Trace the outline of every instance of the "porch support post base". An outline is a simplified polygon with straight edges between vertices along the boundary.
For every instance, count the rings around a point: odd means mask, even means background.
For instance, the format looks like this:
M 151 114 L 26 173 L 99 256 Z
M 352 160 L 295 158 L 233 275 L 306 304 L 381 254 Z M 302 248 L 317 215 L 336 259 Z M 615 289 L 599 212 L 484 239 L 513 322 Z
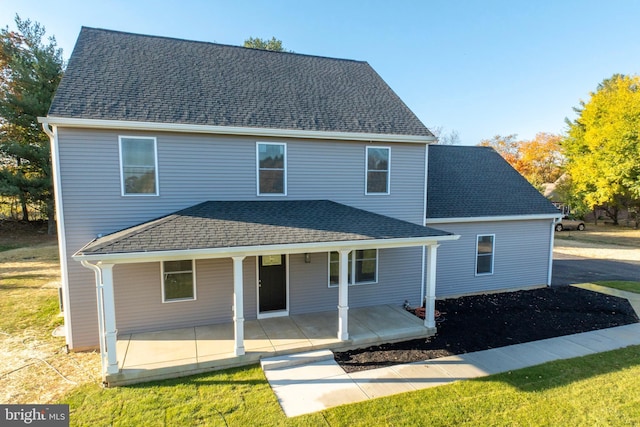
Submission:
M 435 317 L 436 284 L 436 279 L 437 245 L 427 245 L 427 266 L 426 289 L 426 308 L 425 313 L 424 326 L 428 328 L 436 328 Z
M 337 338 L 342 341 L 346 341 L 349 339 L 348 326 L 348 266 L 349 250 L 339 250 L 339 290 L 338 313 L 339 316 L 338 321 L 338 329 Z
M 346 341 L 349 339 L 348 328 L 348 314 L 349 306 L 338 306 L 338 312 L 339 316 L 338 323 L 338 339 L 342 341 Z
M 245 257 L 232 257 L 233 261 L 234 293 L 234 318 L 234 352 L 237 357 L 245 354 L 244 339 L 243 291 L 243 261 Z

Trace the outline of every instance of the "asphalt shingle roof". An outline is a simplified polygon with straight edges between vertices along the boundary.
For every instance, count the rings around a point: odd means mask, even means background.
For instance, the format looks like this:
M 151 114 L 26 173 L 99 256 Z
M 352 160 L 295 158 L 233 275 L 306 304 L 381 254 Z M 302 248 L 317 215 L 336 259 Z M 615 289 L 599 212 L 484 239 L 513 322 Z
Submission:
M 83 27 L 49 112 L 50 116 L 73 118 L 115 120 L 297 130 L 432 136 L 430 132 L 372 68 L 365 62 L 289 53 L 273 52 L 225 45 L 127 33 Z
M 559 214 L 558 210 L 496 152 L 491 147 L 430 145 L 428 156 L 427 218 L 457 218 L 546 214 Z
M 327 200 L 309 200 L 305 201 L 208 201 L 155 220 L 96 239 L 80 250 L 77 255 L 111 254 L 256 246 L 287 245 L 303 243 L 357 241 L 446 236 L 450 233 L 351 207 Z

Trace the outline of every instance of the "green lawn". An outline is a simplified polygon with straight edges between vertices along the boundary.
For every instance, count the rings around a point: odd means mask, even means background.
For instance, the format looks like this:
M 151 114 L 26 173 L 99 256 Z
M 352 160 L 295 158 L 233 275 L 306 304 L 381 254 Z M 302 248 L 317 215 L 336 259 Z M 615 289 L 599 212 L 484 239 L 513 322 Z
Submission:
M 111 389 L 101 389 L 97 384 L 85 385 L 68 394 L 62 402 L 71 404 L 71 425 L 94 426 L 112 425 L 125 426 L 188 426 L 192 425 L 231 426 L 279 425 L 306 426 L 452 425 L 494 425 L 551 426 L 638 425 L 640 421 L 640 345 L 628 348 L 569 360 L 565 360 L 492 376 L 335 408 L 291 419 L 284 416 L 259 366 L 240 368 L 179 379 Z
M 640 282 L 630 281 L 599 281 L 594 283 L 596 284 L 629 292 L 640 293 Z

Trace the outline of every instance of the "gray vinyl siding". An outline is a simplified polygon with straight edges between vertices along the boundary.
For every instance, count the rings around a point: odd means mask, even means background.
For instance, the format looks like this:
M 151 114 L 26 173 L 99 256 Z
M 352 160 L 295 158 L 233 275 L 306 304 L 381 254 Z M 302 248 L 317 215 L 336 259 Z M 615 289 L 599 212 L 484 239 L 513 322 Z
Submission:
M 422 282 L 421 277 L 422 248 L 408 248 L 378 250 L 378 283 L 355 285 L 349 286 L 349 307 L 354 308 L 385 304 L 391 304 L 401 306 L 406 299 L 417 305 L 420 299 Z M 290 256 L 290 314 L 296 314 L 335 310 L 338 303 L 338 287 L 328 287 L 328 253 L 313 253 L 309 264 L 305 264 L 302 254 Z
M 442 298 L 466 294 L 526 287 L 546 284 L 548 279 L 549 258 L 551 231 L 551 220 L 530 220 L 526 221 L 483 222 L 435 225 L 437 227 L 461 235 L 460 240 L 442 243 L 438 249 L 436 279 L 436 296 Z M 494 263 L 493 274 L 476 276 L 476 237 L 485 234 L 494 234 Z
M 232 260 L 228 258 L 196 261 L 196 300 L 162 303 L 160 262 L 116 265 L 114 269 L 114 287 L 116 311 L 116 324 L 119 333 L 137 332 L 229 322 L 233 315 L 233 277 Z M 255 258 L 247 258 L 243 265 L 245 292 L 246 319 L 255 319 L 255 298 L 250 297 L 255 287 Z
M 58 138 L 63 207 L 67 247 L 68 281 L 73 349 L 97 346 L 97 323 L 94 273 L 71 259 L 71 255 L 99 234 L 108 234 L 208 200 L 230 200 L 325 199 L 420 224 L 424 217 L 424 174 L 425 146 L 420 144 L 373 144 L 391 147 L 391 169 L 390 195 L 365 196 L 365 163 L 366 143 L 360 142 L 278 139 L 153 132 L 112 131 L 58 128 Z M 118 140 L 119 135 L 157 137 L 159 196 L 121 196 L 121 188 Z M 256 196 L 256 141 L 287 143 L 288 196 Z M 229 307 L 221 307 L 204 316 L 195 314 L 183 319 L 178 308 L 156 312 L 152 318 L 165 325 L 187 322 L 205 322 L 207 317 L 215 321 L 221 316 L 221 310 L 229 312 Z M 255 257 L 245 259 L 245 319 L 256 313 Z M 140 290 L 120 291 L 117 316 L 123 328 L 137 328 L 142 321 L 128 311 L 140 311 L 140 306 L 121 301 L 124 294 Z M 379 294 L 371 290 L 354 288 L 350 302 L 351 307 L 357 307 L 360 299 L 390 298 L 393 294 L 386 291 Z M 142 275 L 134 266 L 115 266 L 117 288 L 122 289 L 121 281 L 128 275 L 119 275 L 117 271 L 126 269 L 133 278 Z M 141 284 L 151 293 L 151 284 L 142 279 Z M 147 270 L 149 266 L 140 266 L 140 270 Z M 412 276 L 414 272 L 398 272 Z M 219 301 L 207 300 L 215 305 Z M 198 301 L 201 289 L 198 284 Z

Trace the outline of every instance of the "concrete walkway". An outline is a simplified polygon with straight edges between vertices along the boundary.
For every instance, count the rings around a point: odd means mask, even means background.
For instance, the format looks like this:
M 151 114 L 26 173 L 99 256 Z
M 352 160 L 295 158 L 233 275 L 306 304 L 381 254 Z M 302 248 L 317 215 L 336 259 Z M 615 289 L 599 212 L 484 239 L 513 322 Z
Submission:
M 557 360 L 584 356 L 640 344 L 640 323 L 576 334 L 425 361 L 398 365 L 348 374 L 334 361 L 332 351 L 325 350 L 268 358 L 261 361 L 264 372 L 286 415 L 290 417 L 306 414 L 337 406 L 395 394 L 447 384 L 458 381 L 524 368 Z M 640 295 L 585 283 L 579 287 L 629 299 L 636 312 L 640 314 Z

